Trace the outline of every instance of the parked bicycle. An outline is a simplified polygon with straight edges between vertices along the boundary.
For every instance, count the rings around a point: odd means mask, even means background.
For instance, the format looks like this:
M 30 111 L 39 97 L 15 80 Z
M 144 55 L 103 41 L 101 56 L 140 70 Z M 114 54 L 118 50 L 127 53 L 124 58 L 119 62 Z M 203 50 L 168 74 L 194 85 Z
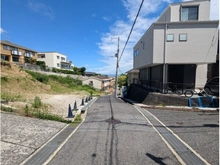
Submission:
M 171 85 L 169 86 L 168 84 L 164 86 L 164 94 L 167 94 L 170 90 L 173 94 L 174 93 L 178 95 L 182 95 L 183 94 L 182 90 L 178 89 L 177 85 Z
M 193 95 L 204 96 L 208 97 L 211 96 L 211 95 L 204 90 L 205 89 L 199 88 L 199 92 L 198 92 L 194 89 L 186 89 L 184 92 L 185 97 L 188 97 L 189 98 L 193 96 Z

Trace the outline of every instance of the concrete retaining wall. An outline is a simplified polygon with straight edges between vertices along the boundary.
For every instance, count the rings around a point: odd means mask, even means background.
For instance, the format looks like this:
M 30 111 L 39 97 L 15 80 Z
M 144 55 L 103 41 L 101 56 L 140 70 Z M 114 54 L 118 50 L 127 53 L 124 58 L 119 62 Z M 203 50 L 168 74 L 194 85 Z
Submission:
M 128 98 L 135 101 L 148 105 L 163 105 L 168 106 L 166 105 L 183 106 L 188 106 L 188 99 L 184 97 L 179 96 L 175 94 L 171 95 L 167 94 L 164 94 L 153 92 L 148 91 L 142 87 L 141 86 L 132 84 L 132 85 L 129 86 L 127 94 L 127 98 Z

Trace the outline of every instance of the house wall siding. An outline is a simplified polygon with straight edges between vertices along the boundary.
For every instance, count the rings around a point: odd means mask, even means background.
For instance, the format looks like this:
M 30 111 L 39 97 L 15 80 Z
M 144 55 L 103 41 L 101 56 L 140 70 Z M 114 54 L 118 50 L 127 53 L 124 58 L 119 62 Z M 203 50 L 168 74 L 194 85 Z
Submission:
M 196 88 L 203 88 L 207 80 L 207 71 L 208 67 L 207 64 L 202 64 L 204 65 L 197 65 L 196 72 L 196 77 L 195 84 Z
M 166 63 L 213 63 L 216 61 L 217 47 L 217 40 L 218 34 L 217 29 L 217 25 L 216 23 L 214 24 L 196 24 L 192 25 L 186 24 L 182 25 L 176 24 L 178 25 L 169 25 L 169 29 L 167 30 L 167 34 L 174 34 L 174 41 L 172 42 L 166 42 Z M 187 34 L 187 41 L 179 41 L 179 35 L 182 33 Z
M 41 52 L 37 54 L 45 54 L 45 58 L 39 58 L 36 60 L 40 61 L 44 61 L 49 68 L 56 68 L 60 69 L 61 67 L 61 62 L 60 64 L 61 60 L 61 57 L 65 58 L 65 60 L 67 59 L 66 55 L 60 54 L 62 53 L 52 52 Z M 58 62 L 60 66 L 58 68 L 57 64 Z M 57 56 L 59 56 L 59 59 L 57 59 Z
M 134 51 L 138 49 L 139 50 L 139 54 L 135 57 L 134 58 L 134 68 L 139 68 L 145 65 L 148 65 L 153 63 L 153 28 L 150 28 L 137 44 L 135 45 L 134 50 Z M 144 43 L 144 47 L 143 49 L 143 45 Z
M 102 89 L 102 82 L 96 79 L 86 79 L 88 80 L 84 80 L 83 83 L 84 84 L 85 84 L 89 85 L 92 80 L 93 83 L 93 87 L 97 89 Z
M 164 47 L 164 42 L 165 24 L 154 24 L 151 29 L 147 31 L 147 32 L 135 46 L 134 49 L 139 49 L 139 53 L 134 59 L 134 68 L 137 69 L 146 67 L 154 65 L 163 64 L 164 52 L 165 54 L 165 63 L 172 64 L 202 64 L 215 63 L 216 59 L 218 39 L 218 24 L 215 20 L 214 22 L 207 23 L 182 23 L 168 24 L 168 29 L 166 30 L 166 34 L 174 34 L 174 42 L 165 42 L 166 45 Z M 187 41 L 179 41 L 179 34 L 187 34 Z M 145 43 L 145 49 L 143 49 L 141 41 Z

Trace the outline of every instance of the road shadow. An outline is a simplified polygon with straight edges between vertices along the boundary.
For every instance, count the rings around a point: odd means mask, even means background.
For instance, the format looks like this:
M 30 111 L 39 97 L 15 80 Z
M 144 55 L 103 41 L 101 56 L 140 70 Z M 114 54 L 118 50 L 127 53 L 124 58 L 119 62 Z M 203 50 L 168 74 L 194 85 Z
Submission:
M 149 153 L 146 153 L 146 155 L 158 164 L 161 165 L 168 165 L 164 163 L 163 160 L 165 158 L 157 157 Z

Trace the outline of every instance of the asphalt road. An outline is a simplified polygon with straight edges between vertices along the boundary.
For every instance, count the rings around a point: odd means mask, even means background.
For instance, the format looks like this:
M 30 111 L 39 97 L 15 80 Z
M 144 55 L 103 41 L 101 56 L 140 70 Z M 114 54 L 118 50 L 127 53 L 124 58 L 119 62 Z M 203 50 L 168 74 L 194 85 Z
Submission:
M 196 112 L 169 110 L 145 109 L 135 105 L 131 105 L 122 101 L 114 96 L 104 96 L 99 98 L 89 109 L 85 120 L 78 129 L 73 128 L 63 123 L 19 116 L 9 113 L 1 112 L 1 164 L 19 164 L 24 161 L 28 163 L 34 157 L 42 162 L 46 161 L 53 165 L 59 164 L 66 165 L 72 164 L 76 165 L 80 164 L 104 164 L 111 165 L 115 164 L 120 165 L 133 164 L 137 165 L 142 164 L 159 165 L 177 165 L 182 163 L 182 160 L 193 162 L 185 164 L 200 164 L 206 164 L 219 165 L 219 113 L 211 111 L 205 112 Z M 48 148 L 52 150 L 57 147 L 60 149 L 55 152 L 50 156 Z M 69 139 L 64 138 L 64 134 L 69 137 Z M 69 131 L 71 135 L 66 135 Z
M 147 109 L 148 111 L 154 115 L 163 123 L 169 128 L 184 141 L 189 145 L 200 155 L 209 163 L 212 165 L 219 165 L 219 112 L 213 111 L 197 112 L 183 111 L 165 110 Z
M 133 164 L 137 165 L 150 164 L 160 164 L 177 165 L 180 163 L 162 140 L 158 134 L 142 115 L 131 105 L 124 102 L 112 96 L 102 96 L 90 107 L 85 121 L 50 162 L 51 165 L 61 164 L 66 165 L 71 164 L 78 165 L 87 164 L 114 165 L 112 164 L 120 165 Z

